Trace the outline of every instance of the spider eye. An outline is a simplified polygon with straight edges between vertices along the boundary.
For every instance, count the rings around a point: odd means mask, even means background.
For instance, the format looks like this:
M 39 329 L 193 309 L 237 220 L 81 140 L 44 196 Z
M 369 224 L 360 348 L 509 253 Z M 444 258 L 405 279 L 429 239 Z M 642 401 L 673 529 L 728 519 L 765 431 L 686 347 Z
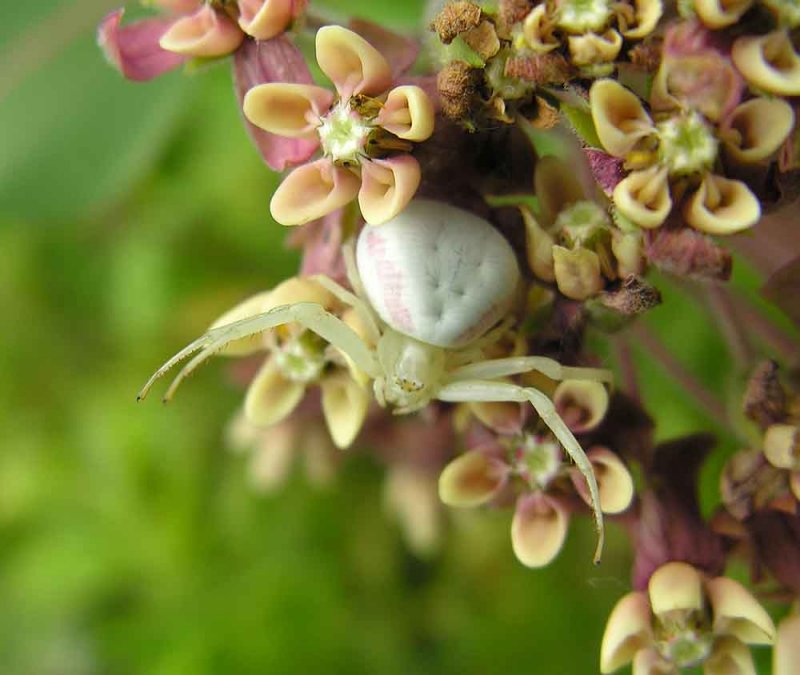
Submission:
M 400 389 L 406 393 L 410 393 L 417 392 L 423 389 L 423 384 L 417 380 L 406 378 L 401 378 L 397 377 L 399 378 L 395 378 L 395 383 Z

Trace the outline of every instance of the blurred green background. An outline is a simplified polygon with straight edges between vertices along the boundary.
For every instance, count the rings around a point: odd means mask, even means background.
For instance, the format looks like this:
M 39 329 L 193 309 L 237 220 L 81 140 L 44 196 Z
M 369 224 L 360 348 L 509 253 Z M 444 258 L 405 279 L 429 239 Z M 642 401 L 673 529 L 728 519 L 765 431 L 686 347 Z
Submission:
M 606 614 L 627 588 L 631 554 L 621 530 L 612 525 L 610 545 L 602 567 L 591 568 L 593 536 L 589 523 L 574 524 L 564 553 L 550 569 L 529 572 L 514 560 L 508 538 L 510 514 L 484 512 L 450 525 L 440 554 L 421 561 L 406 549 L 397 526 L 382 509 L 383 468 L 365 454 L 347 460 L 333 487 L 315 491 L 297 474 L 276 495 L 262 496 L 253 491 L 245 458 L 225 450 L 224 429 L 242 397 L 218 363 L 201 371 L 166 410 L 154 400 L 136 406 L 134 395 L 149 373 L 231 304 L 294 273 L 299 259 L 282 245 L 285 231 L 269 219 L 268 197 L 276 181 L 251 148 L 239 120 L 226 63 L 187 76 L 178 71 L 149 84 L 127 83 L 104 62 L 94 42 L 94 24 L 117 3 L 100 0 L 46 0 L 2 3 L 0 10 L 0 406 L 0 673 L 7 674 L 397 673 L 594 673 Z M 653 312 L 651 323 L 686 365 L 723 397 L 738 380 L 715 329 L 698 303 L 667 284 L 665 306 Z M 715 504 L 718 467 L 736 445 L 719 421 L 710 420 L 653 359 L 640 354 L 644 394 L 658 418 L 659 438 L 713 426 L 724 442 L 703 477 L 706 508 Z M 328 1 L 315 6 L 375 19 L 397 28 L 418 26 L 423 2 Z M 739 285 L 754 287 L 754 277 L 742 268 Z

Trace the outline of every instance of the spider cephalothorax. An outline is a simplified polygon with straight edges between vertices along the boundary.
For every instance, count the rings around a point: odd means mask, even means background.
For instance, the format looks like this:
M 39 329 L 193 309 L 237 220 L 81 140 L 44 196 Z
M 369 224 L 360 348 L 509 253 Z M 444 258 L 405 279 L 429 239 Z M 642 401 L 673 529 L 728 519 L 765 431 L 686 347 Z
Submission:
M 179 352 L 155 373 L 139 395 L 144 398 L 152 384 L 176 364 L 196 352 L 174 381 L 166 397 L 199 365 L 231 342 L 296 321 L 340 351 L 355 369 L 371 379 L 377 402 L 402 414 L 419 410 L 430 402 L 511 401 L 530 403 L 564 448 L 587 480 L 599 535 L 596 559 L 601 551 L 603 529 L 597 484 L 589 460 L 547 395 L 537 389 L 513 383 L 507 378 L 537 370 L 553 380 L 570 379 L 608 380 L 609 374 L 599 369 L 566 367 L 551 359 L 532 355 L 487 360 L 482 350 L 502 335 L 505 320 L 521 279 L 512 248 L 491 224 L 469 212 L 441 203 L 419 199 L 383 226 L 365 226 L 358 239 L 355 265 L 349 250 L 351 281 L 355 294 L 323 276 L 314 280 L 355 311 L 364 327 L 361 335 L 320 305 L 312 302 L 288 304 L 212 329 Z M 500 322 L 501 329 L 490 330 Z

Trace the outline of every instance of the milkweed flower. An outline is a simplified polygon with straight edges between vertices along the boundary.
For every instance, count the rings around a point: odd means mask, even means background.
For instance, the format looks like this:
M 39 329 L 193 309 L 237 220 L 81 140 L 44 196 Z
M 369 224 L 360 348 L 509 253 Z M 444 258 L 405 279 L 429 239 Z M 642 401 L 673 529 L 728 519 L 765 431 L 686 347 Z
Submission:
M 254 87 L 245 96 L 243 108 L 245 116 L 259 128 L 281 136 L 315 139 L 324 157 L 293 169 L 274 193 L 270 206 L 273 217 L 283 225 L 299 225 L 319 218 L 351 202 L 356 196 L 364 219 L 371 224 L 380 224 L 401 212 L 416 192 L 421 176 L 419 162 L 409 154 L 413 142 L 423 141 L 431 136 L 434 126 L 434 108 L 427 94 L 419 86 L 403 85 L 392 88 L 392 69 L 378 50 L 356 33 L 337 25 L 320 28 L 316 36 L 316 57 L 322 72 L 334 83 L 336 93 L 319 86 L 303 84 L 269 83 Z
M 180 65 L 190 58 L 215 58 L 225 56 L 236 51 L 248 36 L 257 40 L 268 40 L 282 34 L 305 7 L 305 0 L 239 0 L 235 3 L 207 2 L 200 0 L 154 0 L 153 4 L 169 12 L 168 17 L 146 19 L 121 27 L 124 9 L 114 10 L 102 20 L 98 29 L 98 42 L 109 61 L 126 77 L 133 80 L 149 80 Z
M 471 406 L 474 414 L 486 424 L 492 425 L 492 433 L 485 429 L 474 437 L 477 445 L 449 463 L 439 477 L 439 498 L 450 507 L 475 507 L 494 501 L 515 503 L 511 529 L 512 548 L 518 560 L 525 566 L 535 568 L 544 567 L 553 561 L 563 547 L 576 494 L 586 503 L 591 503 L 584 478 L 565 462 L 560 446 L 552 436 L 521 430 L 519 411 L 505 404 L 485 403 Z M 605 388 L 598 382 L 565 380 L 554 389 L 553 400 L 560 415 L 575 434 L 594 430 L 605 416 L 609 401 Z M 593 467 L 598 483 L 601 509 L 608 514 L 620 513 L 629 507 L 634 493 L 633 481 L 624 463 L 608 448 L 597 446 L 587 449 L 586 454 Z
M 248 422 L 258 427 L 270 427 L 280 422 L 293 412 L 304 398 L 307 388 L 316 385 L 320 387 L 323 416 L 334 444 L 343 449 L 354 441 L 365 420 L 370 399 L 357 370 L 348 363 L 341 354 L 316 334 L 295 325 L 290 325 L 282 329 L 235 341 L 225 347 L 220 354 L 230 356 L 246 356 L 262 352 L 268 353 L 265 361 L 249 386 L 244 403 L 244 414 Z M 265 292 L 252 296 L 221 316 L 210 328 L 223 326 L 270 310 L 283 305 L 301 302 L 315 302 L 331 312 L 341 310 L 339 303 L 331 293 L 310 278 L 294 277 Z M 353 310 L 343 310 L 342 319 L 358 333 L 361 325 Z
M 706 578 L 693 566 L 683 562 L 669 562 L 658 568 L 651 576 L 646 591 L 632 592 L 622 598 L 614 608 L 608 620 L 601 647 L 601 673 L 610 673 L 632 662 L 635 675 L 678 675 L 682 668 L 703 666 L 704 675 L 749 675 L 756 671 L 747 645 L 767 645 L 773 642 L 776 632 L 773 622 L 755 598 L 738 582 L 724 577 Z
M 744 182 L 719 175 L 720 148 L 735 161 L 748 164 L 764 161 L 776 153 L 794 126 L 794 111 L 785 101 L 760 97 L 743 102 L 717 123 L 690 107 L 682 106 L 662 115 L 656 123 L 636 95 L 612 79 L 595 81 L 590 91 L 590 105 L 597 134 L 602 145 L 609 154 L 624 159 L 631 173 L 614 187 L 612 198 L 615 206 L 621 214 L 643 228 L 656 228 L 664 223 L 673 208 L 672 192 L 682 200 L 684 220 L 693 228 L 709 234 L 732 234 L 753 226 L 761 216 L 759 201 Z

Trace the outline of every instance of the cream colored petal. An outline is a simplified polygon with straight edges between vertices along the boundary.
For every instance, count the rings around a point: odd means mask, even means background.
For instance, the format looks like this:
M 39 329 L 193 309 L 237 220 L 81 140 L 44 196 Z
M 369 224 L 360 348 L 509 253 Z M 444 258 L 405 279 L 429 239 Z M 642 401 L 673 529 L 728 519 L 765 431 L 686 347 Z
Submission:
M 601 673 L 611 673 L 631 662 L 635 654 L 649 645 L 652 640 L 652 635 L 650 609 L 647 597 L 644 592 L 631 592 L 619 600 L 613 609 L 608 619 L 602 641 L 600 661 Z
M 245 400 L 244 410 L 247 420 L 253 424 L 262 427 L 269 427 L 286 418 L 297 406 L 305 395 L 305 385 L 285 378 L 275 364 L 274 359 L 270 358 L 262 366 L 260 370 L 249 386 Z
M 790 489 L 792 493 L 796 500 L 800 501 L 800 470 L 790 472 L 789 481 Z
M 797 675 L 800 671 L 800 636 L 800 614 L 792 614 L 779 623 L 773 656 L 773 675 Z
M 209 330 L 260 314 L 268 310 L 268 301 L 271 291 L 265 291 L 252 296 L 226 312 L 213 322 Z M 265 348 L 264 334 L 257 334 L 250 337 L 230 342 L 217 352 L 218 355 L 237 357 L 250 355 Z
M 732 635 L 747 644 L 771 644 L 775 637 L 776 629 L 769 615 L 745 587 L 733 580 L 725 577 L 719 577 L 706 582 L 706 589 L 711 607 L 713 619 L 713 632 L 718 635 Z
M 800 58 L 794 49 L 787 31 L 776 31 L 762 36 L 746 36 L 738 38 L 734 43 L 731 54 L 732 60 L 749 84 L 772 94 L 791 96 L 800 95 Z
M 244 35 L 234 21 L 224 14 L 215 10 L 209 5 L 205 5 L 191 15 L 178 19 L 158 41 L 162 49 L 187 56 L 209 58 L 227 55 L 236 50 L 244 39 Z
M 672 207 L 672 202 L 669 191 L 668 172 L 666 167 L 653 166 L 647 169 L 633 172 L 619 183 L 614 189 L 612 196 L 613 202 L 620 213 L 640 227 L 650 229 L 658 227 L 664 222 L 669 215 Z
M 316 53 L 318 64 L 322 70 L 334 84 L 342 98 L 348 98 L 355 94 L 363 94 L 373 96 L 383 93 L 390 87 L 392 80 L 391 68 L 379 51 L 363 38 L 354 32 L 340 26 L 325 26 L 316 32 Z
M 316 487 L 326 487 L 334 481 L 336 474 L 338 454 L 331 441 L 328 430 L 321 425 L 313 424 L 302 429 L 298 443 L 303 456 L 303 464 L 308 482 Z
M 766 431 L 763 446 L 764 455 L 774 467 L 791 470 L 800 468 L 800 429 L 794 425 L 786 424 L 773 424 Z
M 438 488 L 440 500 L 449 506 L 458 507 L 475 507 L 490 501 L 504 484 L 507 474 L 507 470 L 502 463 L 478 450 L 471 450 L 461 455 L 449 463 L 439 476 Z
M 794 127 L 795 117 L 792 107 L 782 99 L 769 99 L 760 97 L 748 101 L 738 106 L 724 124 L 723 131 L 726 141 L 725 146 L 728 154 L 737 161 L 744 163 L 758 162 L 771 156 L 780 148 Z
M 702 578 L 698 571 L 692 566 L 683 562 L 670 562 L 659 567 L 652 575 L 648 584 L 648 594 L 653 613 L 659 615 L 675 610 L 701 610 L 704 606 Z
M 555 221 L 559 213 L 571 205 L 587 199 L 585 192 L 578 178 L 575 168 L 564 161 L 554 156 L 545 156 L 537 161 L 534 179 L 534 188 L 541 210 L 543 227 L 550 227 Z
M 394 516 L 400 524 L 404 538 L 412 551 L 421 557 L 429 556 L 437 550 L 442 539 L 443 521 L 441 504 L 437 497 L 436 479 L 429 472 L 416 467 L 403 465 L 394 465 L 389 469 L 384 487 L 384 501 L 387 511 Z
M 531 270 L 539 279 L 550 282 L 555 280 L 553 256 L 554 238 L 541 228 L 533 214 L 526 207 L 521 209 L 526 229 L 526 251 L 529 266 Z
M 605 150 L 616 157 L 624 157 L 636 144 L 641 139 L 655 130 L 651 119 L 637 96 L 614 80 L 603 79 L 595 81 L 590 90 L 590 103 L 593 119 L 598 136 Z
M 283 486 L 288 476 L 296 451 L 295 444 L 297 440 L 291 420 L 284 420 L 282 424 L 275 424 L 267 433 L 261 432 L 260 442 L 253 452 L 249 467 L 249 478 L 256 489 L 261 492 L 271 493 Z
M 284 32 L 290 24 L 293 18 L 293 10 L 294 0 L 238 0 L 239 14 L 239 26 L 244 32 L 258 40 L 268 40 Z
M 520 433 L 523 421 L 519 403 L 507 402 L 469 402 L 467 404 L 470 410 L 481 423 L 493 430 L 503 434 L 509 434 Z
M 621 49 L 623 41 L 622 37 L 615 29 L 609 29 L 602 35 L 588 33 L 578 36 L 568 36 L 568 45 L 572 63 L 579 67 L 612 62 L 616 59 Z
M 565 541 L 569 519 L 565 510 L 556 500 L 541 494 L 521 496 L 517 502 L 511 528 L 512 548 L 518 560 L 527 567 L 537 568 L 546 566 L 558 555 Z
M 600 493 L 600 504 L 604 513 L 615 514 L 625 511 L 631 504 L 634 494 L 634 484 L 630 473 L 625 465 L 619 457 L 609 449 L 601 447 L 595 447 L 586 453 L 593 466 Z M 587 503 L 590 503 L 588 491 L 581 495 Z
M 408 204 L 415 194 L 420 183 L 421 175 L 419 163 L 412 156 L 405 154 L 390 159 L 365 161 L 362 165 L 362 183 L 358 196 L 361 212 L 368 225 L 379 225 L 399 214 Z
M 377 121 L 380 126 L 403 139 L 418 142 L 424 141 L 430 137 L 434 129 L 435 114 L 432 102 L 424 90 L 417 86 L 409 85 L 397 86 L 389 92 L 386 102 L 378 114 Z
M 368 391 L 353 380 L 346 373 L 340 373 L 334 376 L 324 378 L 320 383 L 322 394 L 322 405 L 324 417 L 333 441 L 338 448 L 346 448 L 350 446 L 362 428 L 368 409 L 370 398 Z
M 639 275 L 643 273 L 644 264 L 642 234 L 638 231 L 634 232 L 623 232 L 615 228 L 612 232 L 611 248 L 617 263 L 617 271 L 619 276 L 623 278 L 632 275 Z
M 730 26 L 736 23 L 753 4 L 753 0 L 694 0 L 694 7 L 696 12 L 702 23 L 711 28 L 716 30 Z
M 323 159 L 298 167 L 288 174 L 273 195 L 270 205 L 271 212 L 275 220 L 284 225 L 299 225 L 322 217 L 346 205 L 356 197 L 361 186 L 360 178 L 347 169 L 335 166 L 327 159 Z
M 328 90 L 314 85 L 290 83 L 266 83 L 251 88 L 246 94 L 243 101 L 243 111 L 248 120 L 265 131 L 287 137 L 317 137 L 316 128 L 319 124 L 319 117 L 329 109 L 334 99 L 334 94 Z
M 663 4 L 662 0 L 635 0 L 635 22 L 632 26 L 621 31 L 623 36 L 627 39 L 632 40 L 642 39 L 654 31 L 663 13 Z
M 330 292 L 310 277 L 292 277 L 277 285 L 267 296 L 263 311 L 267 311 L 279 306 L 301 302 L 311 302 L 319 304 L 328 310 L 335 305 L 335 298 Z
M 550 22 L 546 15 L 547 11 L 545 4 L 541 3 L 535 7 L 526 17 L 523 24 L 523 34 L 526 46 L 535 52 L 540 53 L 546 53 L 551 51 L 559 46 L 559 42 L 553 35 L 552 30 L 547 30 L 546 27 Z
M 749 648 L 739 640 L 729 636 L 725 636 L 716 640 L 711 654 L 704 665 L 704 675 L 758 675 Z
M 571 250 L 561 246 L 553 246 L 554 276 L 560 292 L 567 297 L 576 300 L 584 300 L 595 295 L 603 289 L 604 282 L 600 269 L 600 262 L 596 253 L 587 249 L 579 248 Z
M 602 421 L 608 409 L 609 403 L 609 397 L 605 386 L 600 382 L 588 380 L 568 380 L 563 381 L 557 386 L 552 398 L 559 413 L 573 433 L 584 433 L 593 429 Z
M 686 203 L 684 214 L 687 223 L 696 229 L 709 234 L 720 235 L 733 234 L 749 228 L 757 223 L 761 215 L 760 202 L 743 182 L 707 173 L 696 192 Z
M 637 652 L 633 662 L 632 675 L 680 675 L 679 669 L 662 658 L 655 649 L 651 648 Z

